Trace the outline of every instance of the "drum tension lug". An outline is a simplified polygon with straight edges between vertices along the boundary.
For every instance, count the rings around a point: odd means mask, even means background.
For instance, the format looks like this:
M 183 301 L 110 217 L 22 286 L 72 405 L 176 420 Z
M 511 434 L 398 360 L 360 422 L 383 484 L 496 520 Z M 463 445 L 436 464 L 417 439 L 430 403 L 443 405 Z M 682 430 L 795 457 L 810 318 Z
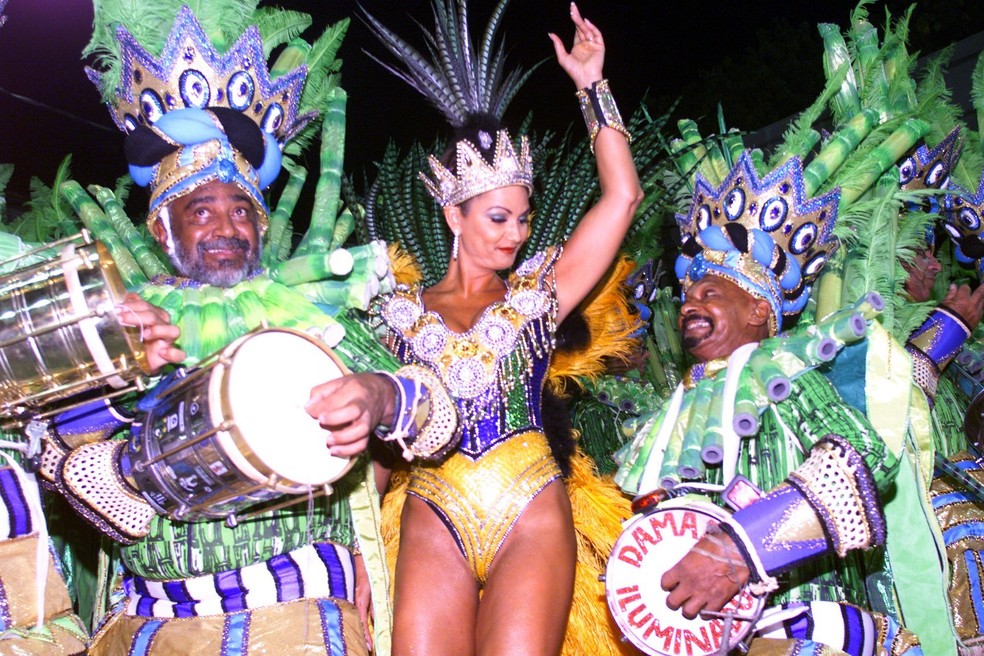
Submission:
M 718 612 L 703 610 L 699 615 L 704 619 L 719 619 L 723 620 L 723 627 L 721 641 L 721 647 L 718 652 L 718 656 L 726 656 L 736 649 L 743 653 L 747 653 L 747 647 L 741 642 L 729 647 L 730 637 L 735 620 L 753 623 L 759 619 L 758 616 L 752 617 L 744 616 L 737 613 L 733 610 Z
M 48 423 L 37 420 L 32 420 L 24 427 L 24 432 L 28 439 L 27 450 L 25 454 L 25 469 L 32 473 L 35 473 L 40 470 L 42 458 L 43 445 L 42 443 L 47 431 Z
M 228 528 L 235 528 L 239 523 L 239 519 L 234 512 L 226 517 L 225 522 Z

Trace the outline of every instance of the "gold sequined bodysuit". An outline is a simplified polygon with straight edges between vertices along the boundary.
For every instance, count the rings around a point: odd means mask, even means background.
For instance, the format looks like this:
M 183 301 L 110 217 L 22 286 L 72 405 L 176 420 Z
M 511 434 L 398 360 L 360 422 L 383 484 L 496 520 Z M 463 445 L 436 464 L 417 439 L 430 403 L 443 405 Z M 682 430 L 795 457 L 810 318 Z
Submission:
M 385 329 L 386 340 L 402 362 L 430 367 L 439 374 L 457 406 L 463 428 L 459 448 L 440 464 L 414 463 L 407 492 L 425 501 L 444 520 L 477 579 L 483 585 L 496 554 L 530 501 L 561 474 L 543 431 L 541 419 L 541 392 L 553 349 L 557 305 L 552 271 L 561 249 L 552 247 L 523 262 L 508 279 L 505 300 L 490 305 L 472 328 L 461 334 L 449 330 L 438 314 L 424 310 L 419 287 L 402 287 L 382 301 L 377 310 Z

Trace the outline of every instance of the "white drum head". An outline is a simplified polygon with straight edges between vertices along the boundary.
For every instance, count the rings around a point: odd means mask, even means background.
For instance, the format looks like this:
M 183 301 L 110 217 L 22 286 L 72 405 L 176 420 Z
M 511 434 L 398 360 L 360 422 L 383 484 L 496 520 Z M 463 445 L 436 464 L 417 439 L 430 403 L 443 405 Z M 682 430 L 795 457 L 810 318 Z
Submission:
M 607 566 L 605 583 L 607 600 L 614 619 L 625 637 L 645 654 L 665 656 L 711 656 L 719 653 L 725 624 L 721 619 L 705 620 L 699 617 L 689 621 L 679 610 L 670 610 L 666 604 L 668 593 L 659 585 L 663 574 L 680 560 L 700 538 L 711 523 L 719 523 L 726 513 L 709 503 L 673 507 L 661 506 L 651 514 L 637 516 L 627 523 L 615 544 Z M 750 594 L 746 588 L 734 597 L 723 610 L 732 610 L 742 617 L 754 616 L 765 600 Z M 751 622 L 735 620 L 732 626 L 729 643 L 735 644 L 751 630 Z
M 225 385 L 209 389 L 213 413 L 224 404 L 237 433 L 253 455 L 252 461 L 262 463 L 255 480 L 262 481 L 275 473 L 289 486 L 294 484 L 314 488 L 327 484 L 341 476 L 350 464 L 349 459 L 332 457 L 326 446 L 326 431 L 304 409 L 313 387 L 343 375 L 343 371 L 327 350 L 312 339 L 294 331 L 270 329 L 247 336 L 236 347 L 225 375 Z M 220 404 L 214 394 L 225 388 L 228 397 Z M 241 462 L 244 473 L 256 471 L 247 462 Z M 234 448 L 229 450 L 231 457 L 238 462 L 241 458 Z M 286 491 L 298 493 L 298 489 L 282 489 Z

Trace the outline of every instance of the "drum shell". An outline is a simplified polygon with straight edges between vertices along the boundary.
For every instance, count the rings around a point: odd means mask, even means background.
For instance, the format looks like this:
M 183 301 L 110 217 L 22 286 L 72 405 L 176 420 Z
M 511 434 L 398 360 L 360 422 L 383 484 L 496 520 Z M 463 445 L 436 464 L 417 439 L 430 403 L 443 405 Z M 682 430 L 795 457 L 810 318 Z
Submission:
M 139 327 L 124 326 L 120 321 L 116 309 L 123 299 L 125 290 L 115 264 L 102 244 L 94 242 L 68 246 L 56 257 L 18 269 L 0 278 L 0 412 L 8 413 L 24 407 L 35 408 L 111 382 L 117 388 L 148 372 L 141 341 Z M 100 367 L 83 335 L 82 323 L 95 331 L 110 360 L 110 373 Z M 78 313 L 83 305 L 87 314 Z
M 252 333 L 235 341 L 214 358 L 209 358 L 161 393 L 158 402 L 145 416 L 140 432 L 131 439 L 128 451 L 130 475 L 147 500 L 161 513 L 183 521 L 198 521 L 228 517 L 245 508 L 289 494 L 298 495 L 322 489 L 348 471 L 353 462 L 335 458 L 340 464 L 332 474 L 313 484 L 295 481 L 277 474 L 251 449 L 249 441 L 235 421 L 235 410 L 229 402 L 229 390 L 238 349 L 249 339 L 271 333 L 283 333 L 306 340 L 331 356 L 343 374 L 345 368 L 324 346 L 300 332 L 281 328 Z M 285 449 L 290 447 L 290 435 L 279 436 Z M 270 381 L 256 381 L 264 385 Z
M 131 473 L 137 487 L 158 512 L 185 521 L 198 521 L 225 517 L 245 507 L 278 498 L 283 492 L 258 485 L 256 481 L 243 478 L 217 437 L 189 444 L 195 436 L 229 434 L 213 424 L 213 413 L 208 392 L 210 378 L 200 375 L 182 387 L 181 397 L 165 398 L 162 405 L 150 411 L 144 419 L 141 437 L 131 439 L 128 450 L 131 463 L 140 464 L 159 457 L 171 449 L 181 449 L 175 456 L 165 457 L 163 466 L 133 467 Z M 225 501 L 213 502 L 218 496 Z

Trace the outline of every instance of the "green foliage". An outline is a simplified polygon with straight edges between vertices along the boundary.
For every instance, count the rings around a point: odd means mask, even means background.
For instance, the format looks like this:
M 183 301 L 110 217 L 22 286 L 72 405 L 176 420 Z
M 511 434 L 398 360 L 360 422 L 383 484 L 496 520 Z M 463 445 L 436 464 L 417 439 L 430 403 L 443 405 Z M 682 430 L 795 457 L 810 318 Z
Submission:
M 36 177 L 32 177 L 30 184 L 31 199 L 27 204 L 27 210 L 10 222 L 0 227 L 5 232 L 15 234 L 26 242 L 47 243 L 76 233 L 79 229 L 70 210 L 65 208 L 59 195 L 52 191 L 69 178 L 71 157 L 67 156 L 60 164 L 54 184 L 50 187 Z
M 404 157 L 391 142 L 378 166 L 378 174 L 366 193 L 366 198 L 355 201 L 364 206 L 364 212 L 355 212 L 359 234 L 365 239 L 380 239 L 398 243 L 415 258 L 422 270 L 426 286 L 436 283 L 445 273 L 451 246 L 451 239 L 441 209 L 427 192 L 418 174 L 429 171 L 427 153 L 442 152 L 444 143 L 436 143 L 426 149 L 418 143 Z M 535 175 L 531 206 L 533 214 L 530 236 L 518 257 L 519 262 L 544 248 L 565 241 L 600 194 L 596 162 L 588 139 L 578 126 L 559 138 L 551 134 L 529 134 Z M 643 106 L 631 115 L 627 126 L 634 137 L 632 151 L 646 196 L 627 235 L 625 252 L 641 261 L 662 256 L 665 240 L 662 231 L 683 193 L 684 181 L 673 173 L 670 161 L 663 155 L 663 131 L 670 113 L 653 118 Z M 519 128 L 521 135 L 532 119 L 528 117 Z M 349 196 L 353 193 L 349 182 Z
M 310 15 L 300 12 L 268 7 L 258 7 L 253 14 L 252 19 L 259 29 L 262 39 L 265 56 L 269 59 L 273 51 L 280 46 L 285 44 L 298 37 L 313 23 Z

